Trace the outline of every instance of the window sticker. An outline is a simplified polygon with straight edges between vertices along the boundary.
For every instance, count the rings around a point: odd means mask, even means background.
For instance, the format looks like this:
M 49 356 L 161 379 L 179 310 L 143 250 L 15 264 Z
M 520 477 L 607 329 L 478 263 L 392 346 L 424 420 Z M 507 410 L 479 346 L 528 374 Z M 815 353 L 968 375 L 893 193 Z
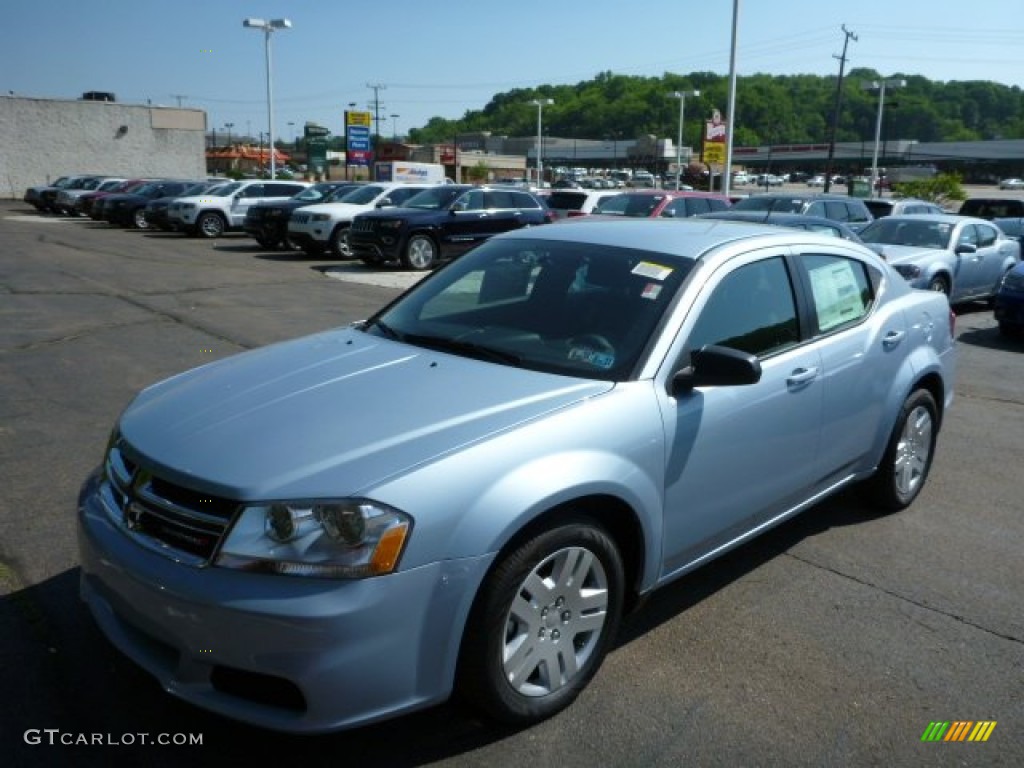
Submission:
M 614 355 L 587 347 L 573 347 L 569 350 L 568 359 L 574 361 L 583 362 L 605 370 L 609 369 L 614 365 L 615 359 Z
M 847 261 L 837 261 L 809 271 L 818 318 L 819 329 L 823 332 L 860 317 L 865 310 L 858 282 L 852 266 Z
M 632 270 L 632 274 L 643 277 L 659 281 L 663 281 L 669 277 L 674 270 L 668 267 L 650 262 L 642 261 L 637 264 Z
M 656 300 L 659 296 L 663 286 L 653 282 L 646 285 L 641 294 L 641 298 L 649 300 Z

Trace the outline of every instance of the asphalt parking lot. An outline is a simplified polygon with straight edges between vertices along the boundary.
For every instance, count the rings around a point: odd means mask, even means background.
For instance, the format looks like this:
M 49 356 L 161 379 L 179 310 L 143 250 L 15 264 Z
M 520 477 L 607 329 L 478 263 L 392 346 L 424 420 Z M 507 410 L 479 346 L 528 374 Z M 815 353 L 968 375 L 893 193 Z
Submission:
M 573 706 L 548 722 L 519 732 L 494 727 L 453 704 L 352 732 L 312 737 L 284 736 L 228 721 L 175 700 L 109 646 L 78 601 L 74 507 L 79 484 L 100 458 L 110 428 L 135 391 L 157 380 L 225 355 L 363 318 L 418 276 L 258 249 L 248 237 L 230 236 L 214 241 L 116 229 L 93 222 L 40 216 L 18 201 L 0 203 L 0 661 L 0 764 L 9 765 L 203 765 L 323 762 L 388 766 L 624 766 L 1024 765 L 1024 502 L 1017 468 L 1024 445 L 1024 341 L 1000 338 L 987 306 L 961 307 L 957 321 L 959 364 L 956 400 L 943 428 L 929 485 L 912 508 L 893 516 L 876 515 L 854 492 L 835 498 L 657 593 L 628 622 L 599 675 Z M 932 721 L 996 721 L 985 743 L 927 743 L 920 738 Z M 160 735 L 200 735 L 202 744 L 148 744 Z

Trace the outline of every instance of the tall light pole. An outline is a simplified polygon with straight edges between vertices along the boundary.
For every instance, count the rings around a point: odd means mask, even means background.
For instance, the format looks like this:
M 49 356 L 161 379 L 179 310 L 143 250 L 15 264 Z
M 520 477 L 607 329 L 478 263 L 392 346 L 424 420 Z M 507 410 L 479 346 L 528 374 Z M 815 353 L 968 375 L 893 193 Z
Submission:
M 398 114 L 391 114 L 390 117 L 393 123 L 393 142 L 397 142 L 397 119 L 401 116 Z
M 543 175 L 542 148 L 542 111 L 544 106 L 549 106 L 554 104 L 554 100 L 549 98 L 532 100 L 530 104 L 537 107 L 537 124 L 536 161 L 537 183 L 538 189 L 543 188 Z
M 681 168 L 684 116 L 684 106 L 686 97 L 700 97 L 700 90 L 692 90 L 690 91 L 676 91 L 671 94 L 672 97 L 678 98 L 680 103 L 679 114 L 678 137 L 676 159 L 677 161 L 676 166 L 677 168 L 675 190 L 680 190 L 680 185 L 682 172 Z
M 877 191 L 878 175 L 878 158 L 880 145 L 885 93 L 887 88 L 900 88 L 906 86 L 906 79 L 884 79 L 880 81 L 864 82 L 863 87 L 867 90 L 879 90 L 879 95 L 872 161 L 871 182 L 871 197 L 875 196 Z
M 276 168 L 275 153 L 273 144 L 274 140 L 273 96 L 271 70 L 271 36 L 274 31 L 280 29 L 288 29 L 292 27 L 292 22 L 288 19 L 278 19 L 266 20 L 258 18 L 248 18 L 243 21 L 243 27 L 263 30 L 265 38 L 266 82 L 268 113 L 268 128 L 270 159 L 270 179 L 276 178 Z
M 227 122 L 224 127 L 227 129 L 228 136 L 227 139 L 227 145 L 230 149 L 231 145 L 231 140 L 232 138 L 231 131 L 234 126 L 234 122 Z

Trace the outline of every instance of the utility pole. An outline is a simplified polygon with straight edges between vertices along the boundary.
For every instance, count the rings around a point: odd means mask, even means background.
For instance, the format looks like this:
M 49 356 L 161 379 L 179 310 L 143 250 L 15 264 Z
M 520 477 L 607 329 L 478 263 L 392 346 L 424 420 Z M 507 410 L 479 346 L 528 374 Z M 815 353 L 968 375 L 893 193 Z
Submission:
M 839 58 L 840 66 L 836 90 L 836 96 L 827 157 L 823 192 L 829 192 L 831 184 L 832 168 L 838 123 L 841 106 L 842 88 L 846 58 L 847 47 L 851 37 L 855 42 L 859 40 L 856 34 L 846 28 L 844 23 L 841 28 L 845 36 L 842 55 L 838 57 L 833 54 L 833 58 Z
M 177 101 L 177 107 L 180 108 L 184 99 L 188 98 L 187 95 L 177 94 L 170 94 L 173 99 L 174 97 Z
M 380 136 L 380 113 L 381 107 L 379 99 L 379 92 L 386 89 L 386 84 L 379 84 L 367 83 L 367 87 L 374 91 L 374 122 L 376 127 L 375 134 L 377 138 L 374 144 L 375 158 L 377 153 Z

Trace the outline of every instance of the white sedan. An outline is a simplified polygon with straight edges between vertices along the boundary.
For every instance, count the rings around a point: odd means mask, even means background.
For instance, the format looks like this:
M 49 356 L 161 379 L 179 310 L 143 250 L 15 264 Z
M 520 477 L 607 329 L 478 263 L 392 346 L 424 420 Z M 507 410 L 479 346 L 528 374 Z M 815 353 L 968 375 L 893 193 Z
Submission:
M 999 181 L 999 188 L 1005 190 L 1011 190 L 1024 189 L 1024 179 L 1018 178 L 1009 178 Z

